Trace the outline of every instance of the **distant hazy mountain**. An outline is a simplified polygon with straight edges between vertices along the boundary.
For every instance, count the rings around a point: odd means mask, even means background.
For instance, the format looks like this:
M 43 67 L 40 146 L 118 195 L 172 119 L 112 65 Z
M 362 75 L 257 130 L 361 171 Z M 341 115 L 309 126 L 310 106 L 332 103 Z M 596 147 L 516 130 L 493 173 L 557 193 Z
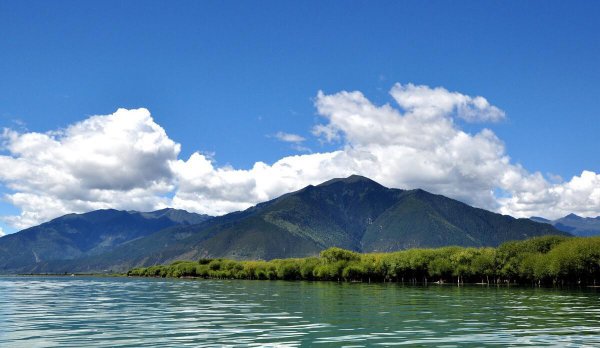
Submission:
M 435 247 L 449 245 L 476 246 L 496 246 L 505 241 L 549 234 L 568 234 L 557 230 L 550 225 L 537 223 L 528 219 L 518 219 L 475 208 L 446 197 L 432 194 L 422 190 L 408 190 L 389 189 L 369 179 L 357 175 L 344 179 L 335 179 L 316 186 L 311 186 L 245 210 L 214 218 L 196 225 L 172 227 L 122 245 L 109 252 L 65 262 L 37 263 L 36 271 L 69 272 L 75 271 L 122 270 L 137 266 L 169 262 L 180 259 L 197 259 L 203 257 L 224 257 L 238 259 L 267 259 L 316 255 L 325 248 L 336 246 L 362 252 L 391 251 L 414 247 Z
M 559 230 L 573 234 L 573 235 L 585 237 L 590 236 L 596 236 L 600 235 L 600 216 L 593 218 L 587 218 L 572 214 L 566 216 L 555 220 L 550 220 L 539 217 L 532 217 L 531 220 L 542 223 L 550 224 Z
M 60 217 L 46 223 L 20 231 L 0 238 L 0 271 L 32 271 L 39 265 L 54 260 L 66 260 L 104 253 L 133 240 L 138 239 L 165 228 L 177 225 L 192 225 L 207 220 L 208 216 L 190 213 L 182 210 L 167 209 L 151 212 L 144 212 L 109 210 L 99 210 L 81 214 L 71 214 Z

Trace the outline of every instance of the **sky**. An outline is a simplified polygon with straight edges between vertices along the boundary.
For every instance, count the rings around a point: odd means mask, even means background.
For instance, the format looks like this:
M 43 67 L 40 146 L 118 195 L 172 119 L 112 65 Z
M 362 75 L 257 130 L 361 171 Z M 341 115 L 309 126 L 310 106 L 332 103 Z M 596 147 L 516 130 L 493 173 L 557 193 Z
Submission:
M 379 1 L 243 1 L 85 1 L 0 1 L 0 233 L 11 233 L 64 214 L 104 208 L 146 210 L 173 207 L 215 215 L 241 209 L 304 186 L 355 173 L 365 175 L 387 186 L 408 189 L 420 187 L 483 208 L 519 217 L 539 215 L 553 219 L 573 212 L 584 216 L 600 216 L 600 53 L 600 4 L 596 1 Z

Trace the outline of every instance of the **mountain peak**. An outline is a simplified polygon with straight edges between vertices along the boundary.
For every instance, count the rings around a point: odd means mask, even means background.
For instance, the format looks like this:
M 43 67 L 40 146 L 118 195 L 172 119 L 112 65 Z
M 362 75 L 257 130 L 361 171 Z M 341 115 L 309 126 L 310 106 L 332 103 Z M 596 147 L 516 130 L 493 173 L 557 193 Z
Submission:
M 566 216 L 563 218 L 570 219 L 582 219 L 582 217 L 577 215 L 573 213 L 571 213 Z
M 13 238 L 0 238 L 0 270 L 6 272 L 85 271 L 110 269 L 114 270 L 177 260 L 204 257 L 225 257 L 237 259 L 265 259 L 312 256 L 331 246 L 366 252 L 394 251 L 409 248 L 455 245 L 470 246 L 496 246 L 505 241 L 547 234 L 563 234 L 551 226 L 515 219 L 472 207 L 458 201 L 421 190 L 406 191 L 387 188 L 364 176 L 352 175 L 345 178 L 334 179 L 317 186 L 310 186 L 239 212 L 212 218 L 179 210 L 169 209 L 140 213 L 111 210 L 104 210 L 75 215 L 15 233 Z
M 541 221 L 541 218 L 530 218 L 534 221 L 548 223 L 552 225 L 556 228 L 561 231 L 570 233 L 576 236 L 583 237 L 596 236 L 600 235 L 600 217 L 594 218 L 580 216 L 574 213 L 572 213 L 558 219 Z
M 327 186 L 336 183 L 341 182 L 347 184 L 360 183 L 374 184 L 378 186 L 382 186 L 382 185 L 371 179 L 360 175 L 354 174 L 344 178 L 335 178 L 322 183 L 316 186 L 320 187 Z

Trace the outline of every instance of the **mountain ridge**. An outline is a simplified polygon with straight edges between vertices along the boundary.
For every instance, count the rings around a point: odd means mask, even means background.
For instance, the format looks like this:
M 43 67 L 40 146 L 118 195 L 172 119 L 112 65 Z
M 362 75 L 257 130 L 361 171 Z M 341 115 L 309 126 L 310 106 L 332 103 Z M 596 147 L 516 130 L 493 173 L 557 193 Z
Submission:
M 74 259 L 90 255 L 102 254 L 130 241 L 138 239 L 160 230 L 176 225 L 191 225 L 207 220 L 208 216 L 188 212 L 181 210 L 167 208 L 151 212 L 126 211 L 113 209 L 102 209 L 80 214 L 72 213 L 0 238 L 0 269 L 28 270 L 30 265 L 55 260 L 65 260 Z
M 570 233 L 576 236 L 583 237 L 597 236 L 600 235 L 600 216 L 594 217 L 584 217 L 571 213 L 563 217 L 553 220 L 546 219 L 541 217 L 531 217 L 530 219 L 534 221 L 549 224 L 561 231 Z
M 355 175 L 346 178 L 336 178 L 315 186 L 311 185 L 241 211 L 230 213 L 193 224 L 179 224 L 153 231 L 142 237 L 128 240 L 102 253 L 91 253 L 66 260 L 50 260 L 31 263 L 26 271 L 43 272 L 103 271 L 107 270 L 122 271 L 139 266 L 146 266 L 178 260 L 221 257 L 235 259 L 268 259 L 312 256 L 327 248 L 334 246 L 361 252 L 384 252 L 416 247 L 433 247 L 451 245 L 474 246 L 496 246 L 505 241 L 549 234 L 569 235 L 549 225 L 503 215 L 472 207 L 464 203 L 419 189 L 407 190 L 388 188 L 368 178 Z M 8 268 L 0 262 L 0 270 Z

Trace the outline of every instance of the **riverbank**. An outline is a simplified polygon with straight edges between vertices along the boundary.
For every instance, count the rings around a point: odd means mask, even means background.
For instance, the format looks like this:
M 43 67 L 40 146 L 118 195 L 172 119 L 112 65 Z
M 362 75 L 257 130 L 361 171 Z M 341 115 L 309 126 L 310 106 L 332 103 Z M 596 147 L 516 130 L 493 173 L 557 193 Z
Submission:
M 582 238 L 555 236 L 547 236 L 505 243 L 497 248 L 446 247 L 431 249 L 412 249 L 389 253 L 376 253 L 362 254 L 338 248 L 331 248 L 324 251 L 317 257 L 272 260 L 268 261 L 239 261 L 227 259 L 203 259 L 196 261 L 176 261 L 169 265 L 159 265 L 142 268 L 135 268 L 127 272 L 127 276 L 158 277 L 191 277 L 225 279 L 294 280 L 312 280 L 358 282 L 441 283 L 527 284 L 542 285 L 571 285 L 596 286 L 596 280 L 600 281 L 600 237 Z

